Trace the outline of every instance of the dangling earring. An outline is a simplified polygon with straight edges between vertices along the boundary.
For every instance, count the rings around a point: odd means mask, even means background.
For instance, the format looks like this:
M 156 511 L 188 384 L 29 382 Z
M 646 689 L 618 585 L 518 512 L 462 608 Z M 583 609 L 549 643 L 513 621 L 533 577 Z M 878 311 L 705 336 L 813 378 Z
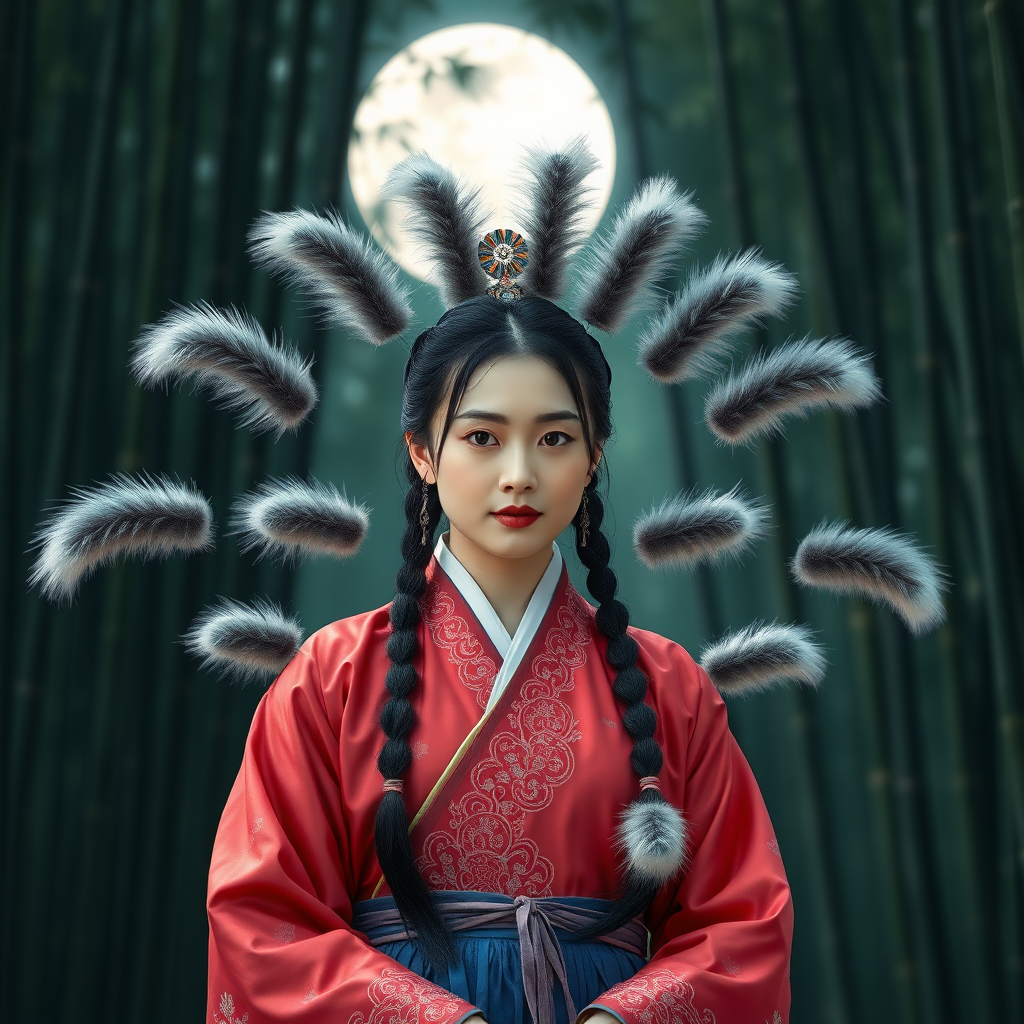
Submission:
M 419 521 L 422 530 L 421 537 L 421 546 L 426 546 L 428 542 L 428 536 L 427 532 L 430 521 L 430 518 L 427 507 L 429 490 L 425 477 L 422 481 L 422 502 L 419 517 Z
M 581 509 L 579 523 L 580 547 L 586 547 L 590 523 L 588 504 L 588 494 L 585 489 L 582 494 Z

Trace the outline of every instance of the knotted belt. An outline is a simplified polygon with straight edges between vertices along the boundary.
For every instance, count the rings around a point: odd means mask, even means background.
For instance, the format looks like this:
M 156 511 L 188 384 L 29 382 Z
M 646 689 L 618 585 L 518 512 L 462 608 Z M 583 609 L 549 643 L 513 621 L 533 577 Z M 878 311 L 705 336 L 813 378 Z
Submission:
M 437 908 L 453 932 L 467 932 L 508 924 L 514 920 L 519 940 L 525 996 L 534 1024 L 556 1024 L 553 990 L 555 976 L 561 984 L 570 1022 L 576 1018 L 576 1011 L 570 992 L 564 957 L 554 930 L 556 926 L 570 931 L 583 928 L 599 919 L 600 911 L 569 903 L 558 897 L 535 898 L 518 896 L 499 903 L 474 900 L 444 900 Z M 394 926 L 394 931 L 370 938 L 374 947 L 414 937 L 406 930 L 396 907 L 367 910 L 359 908 L 353 923 L 360 931 Z M 647 931 L 638 918 L 611 932 L 598 936 L 597 940 L 643 957 L 647 950 Z

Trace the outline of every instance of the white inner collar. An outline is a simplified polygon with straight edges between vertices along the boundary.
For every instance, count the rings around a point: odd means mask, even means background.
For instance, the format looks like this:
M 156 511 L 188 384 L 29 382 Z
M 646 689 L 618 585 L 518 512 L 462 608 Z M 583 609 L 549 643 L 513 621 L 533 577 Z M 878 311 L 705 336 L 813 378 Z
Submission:
M 472 576 L 451 552 L 446 543 L 445 535 L 441 535 L 433 552 L 437 561 L 456 587 L 487 634 L 503 661 L 493 685 L 486 711 L 491 709 L 516 671 L 537 631 L 549 606 L 561 574 L 563 559 L 556 543 L 552 542 L 552 555 L 545 571 L 537 585 L 514 636 L 510 635 L 494 609 Z

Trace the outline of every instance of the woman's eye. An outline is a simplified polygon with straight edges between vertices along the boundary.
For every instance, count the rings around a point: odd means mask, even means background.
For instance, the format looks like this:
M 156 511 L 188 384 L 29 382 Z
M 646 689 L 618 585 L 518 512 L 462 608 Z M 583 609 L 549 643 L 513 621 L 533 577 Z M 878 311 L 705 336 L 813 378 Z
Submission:
M 546 434 L 542 437 L 542 443 L 546 446 L 553 447 L 562 446 L 570 442 L 572 438 L 563 432 L 557 431 L 553 431 Z
M 471 443 L 477 446 L 490 446 L 490 442 L 494 437 L 489 431 L 479 430 L 471 433 L 467 438 Z

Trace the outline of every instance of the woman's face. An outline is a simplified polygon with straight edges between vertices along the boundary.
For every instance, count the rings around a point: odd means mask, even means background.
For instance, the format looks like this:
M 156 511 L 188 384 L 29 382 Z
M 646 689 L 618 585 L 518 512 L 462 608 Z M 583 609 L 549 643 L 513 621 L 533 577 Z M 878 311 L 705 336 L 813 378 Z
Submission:
M 437 482 L 440 503 L 451 524 L 451 546 L 469 554 L 518 559 L 549 551 L 553 540 L 572 522 L 600 454 L 596 451 L 593 464 L 588 452 L 578 411 L 569 386 L 559 372 L 544 360 L 532 357 L 505 357 L 481 366 L 472 376 L 457 410 L 435 467 L 424 445 L 410 444 L 410 454 L 427 483 Z M 434 437 L 440 437 L 445 408 L 435 416 Z

